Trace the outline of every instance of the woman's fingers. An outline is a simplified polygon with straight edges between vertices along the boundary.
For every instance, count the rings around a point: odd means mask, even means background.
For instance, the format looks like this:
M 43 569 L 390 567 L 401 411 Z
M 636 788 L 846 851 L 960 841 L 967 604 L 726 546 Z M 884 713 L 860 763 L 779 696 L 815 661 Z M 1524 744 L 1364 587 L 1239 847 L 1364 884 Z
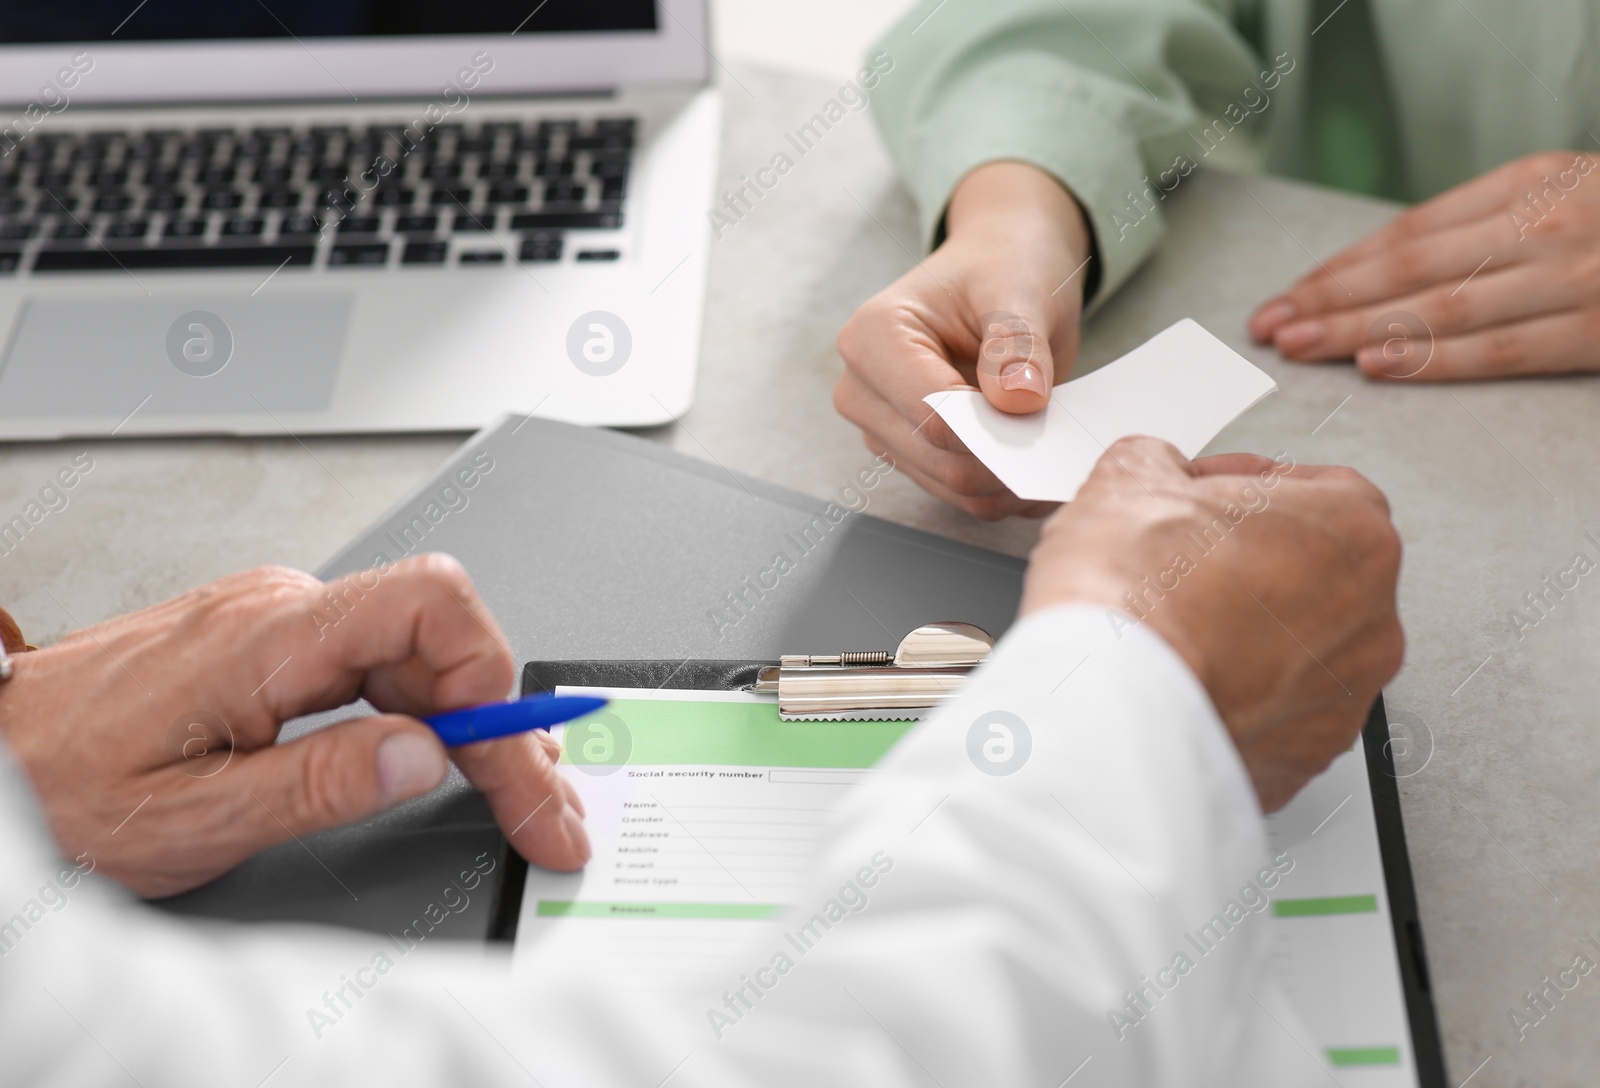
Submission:
M 1453 337 L 1435 339 L 1426 358 L 1420 356 L 1402 367 L 1391 367 L 1376 349 L 1364 349 L 1357 357 L 1357 366 L 1370 377 L 1423 382 L 1497 378 L 1600 370 L 1600 341 L 1595 338 L 1597 322 L 1593 314 L 1566 310 Z
M 1256 340 L 1272 339 L 1278 348 L 1291 356 L 1309 343 L 1313 321 L 1330 313 L 1385 303 L 1438 286 L 1459 287 L 1484 268 L 1503 269 L 1530 256 L 1517 250 L 1516 234 L 1504 216 L 1493 216 L 1419 239 L 1403 241 L 1338 270 L 1323 265 L 1253 314 L 1249 328 Z M 1281 304 L 1290 308 L 1281 314 L 1272 307 Z
M 1485 270 L 1464 284 L 1434 287 L 1421 292 L 1321 316 L 1280 331 L 1275 340 L 1285 357 L 1302 361 L 1350 359 L 1360 351 L 1379 354 L 1392 363 L 1391 370 L 1401 374 L 1415 369 L 1411 341 L 1429 342 L 1581 307 L 1594 288 L 1568 277 L 1554 277 L 1547 266 L 1523 263 L 1499 272 Z M 1397 337 L 1408 343 L 1406 353 L 1384 349 Z M 1297 329 L 1305 330 L 1294 339 L 1289 335 Z
M 958 438 L 933 413 L 923 398 L 943 390 L 970 388 L 970 381 L 952 362 L 947 335 L 941 338 L 929 326 L 933 316 L 922 312 L 922 303 L 912 300 L 875 299 L 862 306 L 838 334 L 837 347 L 846 364 L 845 376 L 862 399 L 871 399 L 889 406 L 912 427 L 921 428 L 922 441 L 942 449 L 962 448 Z M 860 425 L 836 391 L 835 402 L 843 415 Z M 956 344 L 957 352 L 965 345 L 969 357 L 978 347 L 975 339 L 970 345 Z
M 939 481 L 946 493 L 973 498 L 1009 495 L 1007 487 L 952 435 L 952 448 L 942 448 L 930 445 L 922 438 L 932 426 L 949 429 L 936 415 L 924 424 L 911 425 L 888 404 L 847 373 L 835 393 L 835 402 L 841 413 L 869 437 L 868 447 L 880 454 L 888 453 L 898 470 L 915 468 L 923 477 Z

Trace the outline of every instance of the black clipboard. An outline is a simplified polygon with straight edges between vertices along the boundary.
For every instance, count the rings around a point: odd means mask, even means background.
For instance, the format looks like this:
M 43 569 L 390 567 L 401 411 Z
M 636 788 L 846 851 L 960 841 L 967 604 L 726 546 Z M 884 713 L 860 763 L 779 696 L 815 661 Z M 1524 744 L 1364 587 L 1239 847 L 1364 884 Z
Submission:
M 1415 1064 L 1421 1088 L 1449 1088 L 1409 855 L 1405 835 L 1391 733 L 1381 694 L 1372 708 L 1363 731 L 1363 744 L 1385 882 L 1388 894 L 1397 957 L 1409 1020 Z
M 1449 1088 L 1406 840 L 1388 720 L 1381 694 L 1370 711 L 1362 736 L 1398 964 L 1409 1023 L 1412 1051 L 1420 1088 Z M 528 662 L 522 676 L 522 695 L 553 691 L 557 686 L 622 687 L 645 689 L 736 690 L 752 682 L 758 669 L 771 662 L 752 660 L 579 660 Z M 509 943 L 515 940 L 527 876 L 527 863 L 502 842 L 502 874 L 488 939 Z

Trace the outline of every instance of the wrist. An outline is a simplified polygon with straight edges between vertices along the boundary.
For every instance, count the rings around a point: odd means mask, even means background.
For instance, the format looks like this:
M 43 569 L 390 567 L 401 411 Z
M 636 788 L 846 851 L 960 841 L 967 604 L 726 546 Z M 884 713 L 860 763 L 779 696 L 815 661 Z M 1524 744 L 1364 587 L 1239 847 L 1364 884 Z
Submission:
M 1014 161 L 984 163 L 966 175 L 952 192 L 945 220 L 950 239 L 980 238 L 1007 238 L 1030 245 L 1044 243 L 1065 253 L 1074 268 L 1093 252 L 1093 239 L 1084 210 L 1070 191 L 1052 175 L 1030 164 Z

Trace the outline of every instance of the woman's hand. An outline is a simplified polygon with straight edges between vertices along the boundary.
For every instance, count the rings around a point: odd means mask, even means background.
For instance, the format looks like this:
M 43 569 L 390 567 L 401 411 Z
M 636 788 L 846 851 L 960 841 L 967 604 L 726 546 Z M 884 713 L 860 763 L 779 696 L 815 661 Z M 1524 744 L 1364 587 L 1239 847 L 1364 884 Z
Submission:
M 1045 407 L 1053 385 L 1067 377 L 1077 348 L 1083 289 L 1092 240 L 1082 213 L 1071 194 L 1051 176 L 1025 163 L 999 162 L 977 168 L 958 185 L 948 208 L 946 241 L 914 269 L 861 306 L 839 334 L 837 345 L 847 367 L 835 387 L 834 402 L 840 413 L 862 430 L 865 444 L 934 495 L 981 518 L 1048 514 L 1054 504 L 1021 501 L 975 458 L 922 398 L 942 390 L 977 388 L 999 409 L 1022 415 Z
M 1442 381 L 1600 370 L 1600 179 L 1595 159 L 1585 153 L 1561 151 L 1536 154 L 1507 164 L 1404 213 L 1374 235 L 1330 259 L 1283 294 L 1262 305 L 1249 321 L 1250 332 L 1259 342 L 1272 341 L 1285 356 L 1302 362 L 1353 358 L 1366 376 L 1391 380 Z

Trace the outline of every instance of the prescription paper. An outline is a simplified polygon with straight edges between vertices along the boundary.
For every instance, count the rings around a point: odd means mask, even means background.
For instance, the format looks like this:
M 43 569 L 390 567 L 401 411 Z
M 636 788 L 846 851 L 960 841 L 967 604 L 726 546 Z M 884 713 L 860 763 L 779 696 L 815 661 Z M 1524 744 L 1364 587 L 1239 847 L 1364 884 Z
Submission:
M 1007 414 L 991 406 L 979 391 L 945 390 L 924 398 L 980 460 L 1021 499 L 1071 502 L 1108 445 L 1129 435 L 1150 435 L 1173 443 L 1187 458 L 1197 455 L 1223 428 L 1278 387 L 1272 379 L 1194 321 L 1186 317 L 1132 351 L 1092 373 L 1057 387 L 1046 410 L 1028 415 Z

